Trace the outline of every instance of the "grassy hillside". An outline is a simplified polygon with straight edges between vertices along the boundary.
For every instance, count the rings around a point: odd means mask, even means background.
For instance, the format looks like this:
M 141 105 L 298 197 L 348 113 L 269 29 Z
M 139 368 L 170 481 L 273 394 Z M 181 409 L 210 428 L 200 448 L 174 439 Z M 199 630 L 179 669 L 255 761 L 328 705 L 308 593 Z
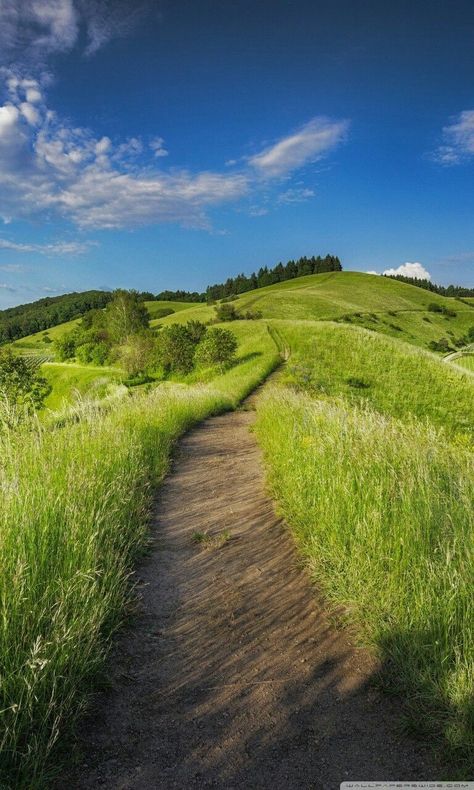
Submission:
M 45 404 L 46 409 L 57 410 L 75 401 L 77 397 L 86 396 L 93 398 L 99 398 L 111 392 L 113 386 L 119 384 L 124 376 L 123 371 L 108 367 L 96 367 L 89 365 L 83 365 L 71 363 L 60 363 L 50 362 L 42 365 L 42 374 L 50 383 L 52 390 L 46 399 Z
M 474 377 L 429 352 L 415 348 L 406 343 L 370 332 L 362 328 L 326 322 L 274 322 L 275 327 L 292 353 L 283 378 L 286 382 L 319 398 L 346 397 L 351 403 L 368 404 L 382 413 L 401 418 L 417 417 L 447 430 L 452 434 L 474 436 Z
M 145 306 L 150 316 L 150 319 L 154 319 L 158 315 L 165 310 L 170 310 L 174 313 L 178 313 L 184 310 L 187 310 L 196 306 L 196 303 L 190 302 L 162 301 L 154 300 L 156 301 L 146 301 Z
M 54 355 L 54 341 L 58 339 L 71 330 L 78 324 L 81 319 L 76 319 L 52 327 L 48 329 L 25 337 L 12 343 L 12 347 L 18 351 L 22 352 L 24 351 L 37 352 L 41 354 L 45 353 Z M 45 341 L 46 336 L 51 342 Z

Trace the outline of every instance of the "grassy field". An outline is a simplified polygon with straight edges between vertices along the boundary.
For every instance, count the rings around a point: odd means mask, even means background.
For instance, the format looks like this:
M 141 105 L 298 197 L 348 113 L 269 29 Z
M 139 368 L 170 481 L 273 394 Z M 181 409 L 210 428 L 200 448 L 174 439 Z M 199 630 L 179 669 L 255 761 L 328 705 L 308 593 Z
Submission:
M 474 353 L 469 354 L 465 354 L 453 360 L 452 364 L 459 366 L 469 371 L 474 372 Z
M 47 330 L 36 333 L 25 337 L 12 343 L 12 347 L 18 351 L 33 351 L 41 353 L 46 353 L 54 355 L 54 341 L 58 339 L 71 330 L 80 322 L 80 318 L 60 324 Z M 45 336 L 53 342 L 49 343 L 44 341 Z
M 196 307 L 196 303 L 190 302 L 162 301 L 155 300 L 157 301 L 146 301 L 145 306 L 152 320 L 156 318 L 163 310 L 172 310 L 174 314 L 186 310 L 191 309 Z
M 124 377 L 124 372 L 120 369 L 68 363 L 49 362 L 42 365 L 41 372 L 51 385 L 52 389 L 45 402 L 45 409 L 56 411 L 72 403 L 80 397 L 100 398 L 110 393 L 114 386 L 118 385 Z
M 4 572 L 0 584 L 3 615 L 0 628 L 0 655 L 6 679 L 0 687 L 0 787 L 35 787 L 47 782 L 54 755 L 87 697 L 130 596 L 129 574 L 145 542 L 151 490 L 165 473 L 174 440 L 191 425 L 210 414 L 234 407 L 279 363 L 278 349 L 289 356 L 278 387 L 264 396 L 259 407 L 258 436 L 264 450 L 271 488 L 317 581 L 347 620 L 358 624 L 362 637 L 379 652 L 387 683 L 412 701 L 408 725 L 442 739 L 462 767 L 473 744 L 474 629 L 468 601 L 472 538 L 474 379 L 468 356 L 446 362 L 425 348 L 432 339 L 460 337 L 474 322 L 474 307 L 390 279 L 348 272 L 309 276 L 242 295 L 233 303 L 239 311 L 260 310 L 265 319 L 226 323 L 239 339 L 236 365 L 226 370 L 200 368 L 173 381 L 152 384 L 150 392 L 120 389 L 120 369 L 49 362 L 42 369 L 54 387 L 46 406 L 57 413 L 19 433 L 0 428 L 0 558 Z M 214 307 L 203 304 L 147 302 L 153 326 L 193 320 L 210 321 L 215 317 Z M 39 333 L 14 344 L 23 353 L 43 354 L 50 346 Z M 454 318 L 427 310 L 433 302 L 457 312 Z M 52 341 L 75 325 L 70 322 L 47 331 Z M 157 317 L 163 308 L 176 310 L 172 315 Z M 123 397 L 99 399 L 118 391 Z
M 151 492 L 166 471 L 174 439 L 193 424 L 211 414 L 232 408 L 265 378 L 280 359 L 266 327 L 260 327 L 252 353 L 247 353 L 244 327 L 240 328 L 242 353 L 234 368 L 220 373 L 216 369 L 211 383 L 191 385 L 166 383 L 144 393 L 107 401 L 107 409 L 90 402 L 78 408 L 76 419 L 55 430 L 34 422 L 19 432 L 0 429 L 0 489 L 0 544 L 2 617 L 0 627 L 0 657 L 3 679 L 0 688 L 0 787 L 30 788 L 48 785 L 54 748 L 61 745 L 86 699 L 130 595 L 130 576 L 134 560 L 145 543 Z
M 474 453 L 449 443 L 444 433 L 413 419 L 397 420 L 339 398 L 317 400 L 305 394 L 274 388 L 259 403 L 257 433 L 265 453 L 271 488 L 317 583 L 348 622 L 357 624 L 362 639 L 375 648 L 380 658 L 385 686 L 403 695 L 407 703 L 407 726 L 448 747 L 454 773 L 465 778 L 471 776 L 474 739 L 474 632 L 471 602 L 473 547 Z
M 414 416 L 426 419 L 460 437 L 472 437 L 474 433 L 474 382 L 471 375 L 428 352 L 399 341 L 356 327 L 326 322 L 272 322 L 291 350 L 291 356 L 285 372 L 285 381 L 318 397 L 346 397 L 353 403 L 367 403 L 382 413 L 402 418 Z

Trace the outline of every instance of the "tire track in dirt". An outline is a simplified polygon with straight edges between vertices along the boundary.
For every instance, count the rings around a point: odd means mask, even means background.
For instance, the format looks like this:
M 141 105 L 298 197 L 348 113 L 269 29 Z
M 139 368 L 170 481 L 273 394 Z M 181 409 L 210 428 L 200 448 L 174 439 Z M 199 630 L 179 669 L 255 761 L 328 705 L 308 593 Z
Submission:
M 310 583 L 289 536 L 265 491 L 261 455 L 250 429 L 255 415 L 250 411 L 238 411 L 207 420 L 181 440 L 172 469 L 156 499 L 151 553 L 139 568 L 140 604 L 136 618 L 119 636 L 109 664 L 110 690 L 99 694 L 80 732 L 79 745 L 85 758 L 74 772 L 60 781 L 58 787 L 148 790 L 156 788 L 198 788 L 292 790 L 306 788 L 334 790 L 344 780 L 439 779 L 428 752 L 418 742 L 396 735 L 397 703 L 379 695 L 370 683 L 375 667 L 364 651 L 354 648 L 347 633 L 335 628 Z M 219 548 L 209 548 L 192 540 L 196 530 L 214 535 L 229 529 L 231 537 Z

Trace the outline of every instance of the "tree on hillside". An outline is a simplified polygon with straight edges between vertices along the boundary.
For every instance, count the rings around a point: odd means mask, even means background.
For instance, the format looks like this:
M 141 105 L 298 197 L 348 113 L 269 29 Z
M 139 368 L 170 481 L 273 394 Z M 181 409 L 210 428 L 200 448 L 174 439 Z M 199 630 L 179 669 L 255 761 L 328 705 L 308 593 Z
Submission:
M 31 363 L 32 361 L 13 353 L 11 349 L 6 349 L 0 353 L 0 397 L 9 407 L 20 410 L 24 409 L 27 413 L 31 413 L 43 406 L 45 398 L 52 389 L 46 379 L 39 374 L 39 366 Z
M 158 338 L 157 349 L 158 362 L 162 366 L 165 373 L 174 371 L 182 373 L 187 373 L 191 371 L 193 367 L 196 344 L 191 333 L 187 327 L 181 324 L 173 324 L 161 330 Z
M 140 333 L 135 334 L 129 337 L 127 343 L 120 347 L 118 354 L 119 360 L 122 366 L 129 376 L 136 376 L 144 373 L 156 363 L 156 340 L 150 330 Z
M 149 321 L 148 313 L 144 304 L 139 299 L 138 293 L 132 291 L 118 290 L 114 292 L 112 300 L 107 306 L 105 311 L 107 327 L 113 342 L 120 344 L 126 341 L 128 337 L 148 327 Z
M 198 362 L 205 364 L 223 364 L 230 363 L 234 358 L 238 345 L 236 336 L 229 330 L 216 327 L 209 329 L 206 335 L 197 348 L 196 358 Z

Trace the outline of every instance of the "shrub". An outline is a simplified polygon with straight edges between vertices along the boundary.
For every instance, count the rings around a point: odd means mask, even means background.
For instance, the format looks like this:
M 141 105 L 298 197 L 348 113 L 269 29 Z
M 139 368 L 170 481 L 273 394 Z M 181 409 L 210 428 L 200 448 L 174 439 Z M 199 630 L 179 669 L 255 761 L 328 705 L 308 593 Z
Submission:
M 85 364 L 104 365 L 107 360 L 109 349 L 105 343 L 99 341 L 98 343 L 91 341 L 79 345 L 76 350 L 76 355 L 79 360 Z
M 234 334 L 228 330 L 219 328 L 211 328 L 197 348 L 197 358 L 199 362 L 206 364 L 223 364 L 231 362 L 234 358 L 238 343 Z
M 429 303 L 427 308 L 429 312 L 442 313 L 442 307 L 437 303 Z
M 429 342 L 428 346 L 431 350 L 444 353 L 447 353 L 452 350 L 449 340 L 444 337 L 437 341 L 433 340 Z
M 158 361 L 161 365 L 165 373 L 174 371 L 182 373 L 187 373 L 192 370 L 194 362 L 194 355 L 196 346 L 189 330 L 186 326 L 178 324 L 174 324 L 163 329 L 158 337 L 157 354 Z
M 246 320 L 257 320 L 262 319 L 263 315 L 261 311 L 246 311 L 246 312 L 242 317 Z
M 227 303 L 218 305 L 215 307 L 217 319 L 223 322 L 236 320 L 240 317 L 234 305 Z
M 205 324 L 197 320 L 191 320 L 186 323 L 186 327 L 193 343 L 196 345 L 201 342 L 207 332 L 207 328 Z
M 127 344 L 120 349 L 119 354 L 120 361 L 123 367 L 130 377 L 136 377 L 143 373 L 152 366 L 156 359 L 156 345 L 154 337 L 151 332 L 146 332 L 134 335 L 128 339 Z
M 60 361 L 65 361 L 74 357 L 76 352 L 76 338 L 73 332 L 69 332 L 56 340 L 55 344 L 57 356 Z

